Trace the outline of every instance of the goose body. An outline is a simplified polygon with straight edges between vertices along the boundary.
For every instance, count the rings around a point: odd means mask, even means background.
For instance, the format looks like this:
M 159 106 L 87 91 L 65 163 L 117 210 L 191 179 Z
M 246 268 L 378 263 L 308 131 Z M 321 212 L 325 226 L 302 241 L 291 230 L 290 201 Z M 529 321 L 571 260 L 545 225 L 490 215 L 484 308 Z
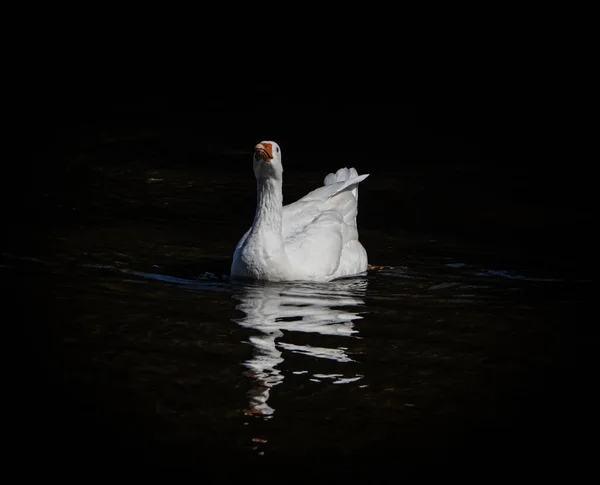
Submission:
M 254 152 L 254 171 L 257 181 L 257 205 L 253 224 L 236 246 L 231 267 L 231 276 L 270 281 L 327 281 L 366 272 L 368 263 L 366 250 L 359 241 L 356 221 L 358 196 L 358 184 L 369 175 L 359 175 L 354 168 L 341 168 L 335 174 L 331 173 L 325 177 L 324 184 L 293 203 L 283 207 L 281 151 L 276 142 L 264 141 L 256 145 Z

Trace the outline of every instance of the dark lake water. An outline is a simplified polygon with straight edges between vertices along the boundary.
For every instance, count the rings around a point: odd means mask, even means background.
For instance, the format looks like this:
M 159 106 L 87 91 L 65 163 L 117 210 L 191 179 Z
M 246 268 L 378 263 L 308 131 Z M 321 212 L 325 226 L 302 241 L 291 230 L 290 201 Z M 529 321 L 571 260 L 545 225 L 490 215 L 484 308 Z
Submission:
M 359 231 L 371 263 L 386 266 L 367 275 L 324 284 L 231 282 L 228 274 L 233 248 L 253 219 L 255 189 L 249 157 L 234 150 L 194 164 L 161 163 L 169 154 L 123 160 L 124 153 L 106 140 L 67 152 L 56 166 L 42 168 L 18 203 L 25 215 L 8 217 L 9 232 L 0 261 L 0 275 L 11 291 L 7 294 L 23 330 L 12 393 L 20 413 L 19 446 L 28 457 L 49 456 L 58 462 L 86 464 L 89 470 L 107 470 L 121 466 L 150 470 L 156 467 L 190 468 L 219 476 L 267 476 L 271 471 L 294 477 L 306 472 L 370 473 L 370 466 L 381 458 L 399 470 L 434 464 L 489 463 L 498 468 L 555 459 L 573 439 L 579 378 L 572 356 L 577 353 L 576 330 L 595 278 L 569 250 L 559 257 L 543 241 L 552 231 L 577 230 L 562 223 L 578 217 L 527 199 L 528 180 L 514 180 L 508 194 L 502 181 L 491 184 L 476 166 L 409 165 L 390 171 L 353 162 L 360 172 L 372 172 L 360 188 Z M 318 185 L 326 173 L 344 165 L 343 155 L 333 155 L 329 164 L 304 168 L 291 159 L 288 170 L 284 153 L 284 198 L 287 203 Z

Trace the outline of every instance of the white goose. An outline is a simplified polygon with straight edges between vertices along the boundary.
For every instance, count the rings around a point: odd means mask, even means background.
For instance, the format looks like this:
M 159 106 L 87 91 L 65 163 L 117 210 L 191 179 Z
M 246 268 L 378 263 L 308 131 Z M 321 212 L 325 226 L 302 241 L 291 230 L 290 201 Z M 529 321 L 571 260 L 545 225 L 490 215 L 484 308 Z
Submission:
M 257 206 L 253 224 L 237 244 L 231 268 L 231 276 L 271 281 L 293 281 L 298 280 L 322 282 L 365 272 L 368 266 L 367 253 L 359 241 L 356 220 L 357 212 L 358 184 L 369 175 L 359 175 L 354 168 L 343 168 L 325 177 L 323 185 L 292 204 L 283 206 L 281 149 L 276 142 L 263 141 L 255 146 L 253 166 L 257 184 Z

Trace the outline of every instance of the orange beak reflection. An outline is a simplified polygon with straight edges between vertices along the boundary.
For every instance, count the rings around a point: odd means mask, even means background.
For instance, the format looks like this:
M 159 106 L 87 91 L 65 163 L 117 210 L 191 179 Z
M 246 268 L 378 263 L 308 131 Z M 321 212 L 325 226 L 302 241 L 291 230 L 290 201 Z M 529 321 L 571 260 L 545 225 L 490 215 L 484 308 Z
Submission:
M 270 163 L 273 158 L 272 149 L 272 144 L 268 143 L 258 143 L 254 149 L 257 159 L 263 159 L 267 162 Z

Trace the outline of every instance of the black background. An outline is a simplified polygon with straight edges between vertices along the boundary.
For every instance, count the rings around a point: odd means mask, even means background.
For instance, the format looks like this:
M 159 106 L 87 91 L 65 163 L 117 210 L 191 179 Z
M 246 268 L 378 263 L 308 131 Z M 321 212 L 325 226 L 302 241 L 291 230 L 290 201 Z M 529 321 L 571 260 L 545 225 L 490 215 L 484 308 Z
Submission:
M 39 190 L 60 177 L 60 166 L 99 130 L 159 129 L 161 136 L 155 146 L 143 148 L 178 154 L 174 157 L 156 157 L 161 160 L 176 159 L 179 164 L 196 164 L 219 155 L 225 146 L 250 151 L 256 142 L 267 138 L 278 142 L 284 151 L 286 171 L 319 168 L 322 156 L 343 154 L 348 161 L 375 160 L 381 173 L 394 173 L 419 163 L 433 174 L 441 167 L 478 167 L 472 184 L 484 198 L 509 193 L 512 208 L 537 200 L 547 208 L 547 218 L 532 231 L 501 236 L 510 239 L 519 238 L 526 250 L 522 253 L 540 265 L 552 265 L 567 273 L 588 275 L 595 259 L 593 199 L 595 180 L 589 159 L 581 153 L 585 132 L 575 130 L 562 115 L 563 102 L 547 89 L 545 80 L 518 62 L 499 67 L 474 57 L 465 63 L 430 63 L 427 69 L 408 69 L 392 54 L 368 62 L 347 52 L 343 69 L 329 66 L 326 60 L 279 64 L 286 56 L 252 54 L 241 62 L 225 56 L 210 57 L 199 51 L 195 57 L 161 64 L 146 52 L 93 49 L 69 53 L 45 50 L 41 42 L 36 56 L 26 58 L 22 68 L 13 74 L 17 85 L 4 96 L 15 109 L 5 116 L 11 129 L 8 143 L 15 148 L 7 161 L 3 209 L 10 244 L 34 236 L 21 230 L 24 214 L 34 213 Z M 27 294 L 12 300 L 24 321 L 37 310 L 28 308 Z M 498 236 L 494 227 L 482 228 L 479 235 L 489 242 Z M 528 413 L 534 414 L 540 401 L 533 397 Z M 565 402 L 568 413 L 578 413 L 577 404 Z M 574 334 L 586 327 L 579 318 Z M 570 348 L 583 360 L 578 344 Z M 574 315 L 583 315 L 586 308 L 579 306 Z M 570 386 L 584 379 L 573 375 Z M 369 207 L 370 213 L 377 214 L 377 207 Z

